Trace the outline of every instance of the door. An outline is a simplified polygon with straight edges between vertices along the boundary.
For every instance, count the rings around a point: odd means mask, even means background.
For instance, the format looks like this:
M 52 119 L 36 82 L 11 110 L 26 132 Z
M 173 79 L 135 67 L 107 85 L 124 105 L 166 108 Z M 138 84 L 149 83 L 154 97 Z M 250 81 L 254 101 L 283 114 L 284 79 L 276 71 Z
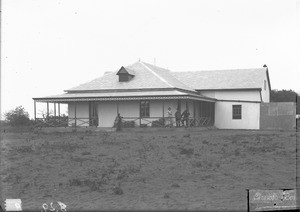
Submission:
M 89 102 L 89 126 L 98 126 L 98 119 L 97 106 L 97 102 L 91 102 L 93 101 Z

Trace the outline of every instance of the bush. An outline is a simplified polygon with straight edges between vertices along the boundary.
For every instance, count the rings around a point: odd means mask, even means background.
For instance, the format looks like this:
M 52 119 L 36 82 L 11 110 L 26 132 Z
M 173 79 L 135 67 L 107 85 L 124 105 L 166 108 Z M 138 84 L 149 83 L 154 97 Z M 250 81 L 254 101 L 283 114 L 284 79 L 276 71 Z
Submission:
M 8 125 L 15 126 L 27 126 L 31 124 L 31 120 L 30 122 L 28 111 L 27 113 L 24 108 L 25 107 L 19 106 L 14 109 L 15 110 L 10 110 L 10 111 L 5 113 L 4 116 L 5 116 L 5 120 L 10 124 Z
M 164 118 L 159 118 L 161 119 L 155 120 L 153 121 L 151 127 L 164 127 Z
M 123 127 L 126 128 L 134 128 L 135 126 L 135 122 L 133 121 L 124 121 L 123 123 Z

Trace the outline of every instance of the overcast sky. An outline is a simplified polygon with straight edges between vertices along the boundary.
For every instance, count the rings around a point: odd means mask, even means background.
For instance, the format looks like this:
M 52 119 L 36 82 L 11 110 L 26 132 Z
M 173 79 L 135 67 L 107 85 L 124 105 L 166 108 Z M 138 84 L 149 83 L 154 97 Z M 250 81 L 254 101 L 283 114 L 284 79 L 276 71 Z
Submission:
M 1 59 L 1 107 L 2 113 L 22 104 L 33 118 L 33 97 L 39 97 L 63 93 L 64 90 L 101 76 L 106 71 L 113 71 L 140 60 L 151 63 L 156 59 L 156 65 L 175 71 L 210 70 L 240 68 L 260 68 L 266 63 L 269 69 L 272 89 L 292 89 L 300 92 L 300 0 L 194 0 L 169 0 L 121 0 L 117 1 L 109 0 L 2 0 Z

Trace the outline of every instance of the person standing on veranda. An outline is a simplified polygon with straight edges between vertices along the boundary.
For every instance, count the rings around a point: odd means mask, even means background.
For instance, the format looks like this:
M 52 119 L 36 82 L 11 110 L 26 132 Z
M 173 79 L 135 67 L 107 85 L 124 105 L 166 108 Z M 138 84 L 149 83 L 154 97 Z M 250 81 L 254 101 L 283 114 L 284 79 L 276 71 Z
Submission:
M 181 114 L 179 110 L 179 108 L 177 108 L 177 110 L 175 114 L 176 123 L 176 127 L 180 127 L 181 118 Z
M 189 118 L 190 114 L 187 109 L 185 109 L 182 115 L 182 122 L 183 126 L 188 127 L 189 127 Z M 184 123 L 185 121 L 185 125 Z
M 168 122 L 167 126 L 169 127 L 173 127 L 172 112 L 171 107 L 168 107 L 168 112 L 167 110 L 168 116 Z

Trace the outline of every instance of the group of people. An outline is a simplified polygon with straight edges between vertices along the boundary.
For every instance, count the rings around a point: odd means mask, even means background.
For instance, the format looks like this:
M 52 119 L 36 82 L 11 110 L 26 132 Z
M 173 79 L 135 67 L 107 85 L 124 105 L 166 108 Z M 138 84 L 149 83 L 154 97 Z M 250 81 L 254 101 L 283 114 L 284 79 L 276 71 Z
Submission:
M 175 113 L 176 127 L 180 127 L 182 126 L 189 127 L 189 118 L 190 114 L 187 109 L 184 110 L 182 114 L 181 114 L 179 109 L 177 107 L 177 111 Z M 116 131 L 121 131 L 122 129 L 122 121 L 123 117 L 118 113 L 116 118 L 114 122 L 114 126 L 116 127 Z M 168 109 L 168 115 L 167 122 L 165 126 L 168 127 L 173 127 L 173 116 L 172 111 L 170 106 Z
M 178 107 L 175 113 L 176 127 L 184 126 L 187 127 L 189 126 L 189 118 L 190 114 L 188 110 L 186 108 L 181 115 L 180 111 Z M 168 121 L 167 126 L 173 127 L 173 117 L 171 107 L 169 107 L 168 110 Z

